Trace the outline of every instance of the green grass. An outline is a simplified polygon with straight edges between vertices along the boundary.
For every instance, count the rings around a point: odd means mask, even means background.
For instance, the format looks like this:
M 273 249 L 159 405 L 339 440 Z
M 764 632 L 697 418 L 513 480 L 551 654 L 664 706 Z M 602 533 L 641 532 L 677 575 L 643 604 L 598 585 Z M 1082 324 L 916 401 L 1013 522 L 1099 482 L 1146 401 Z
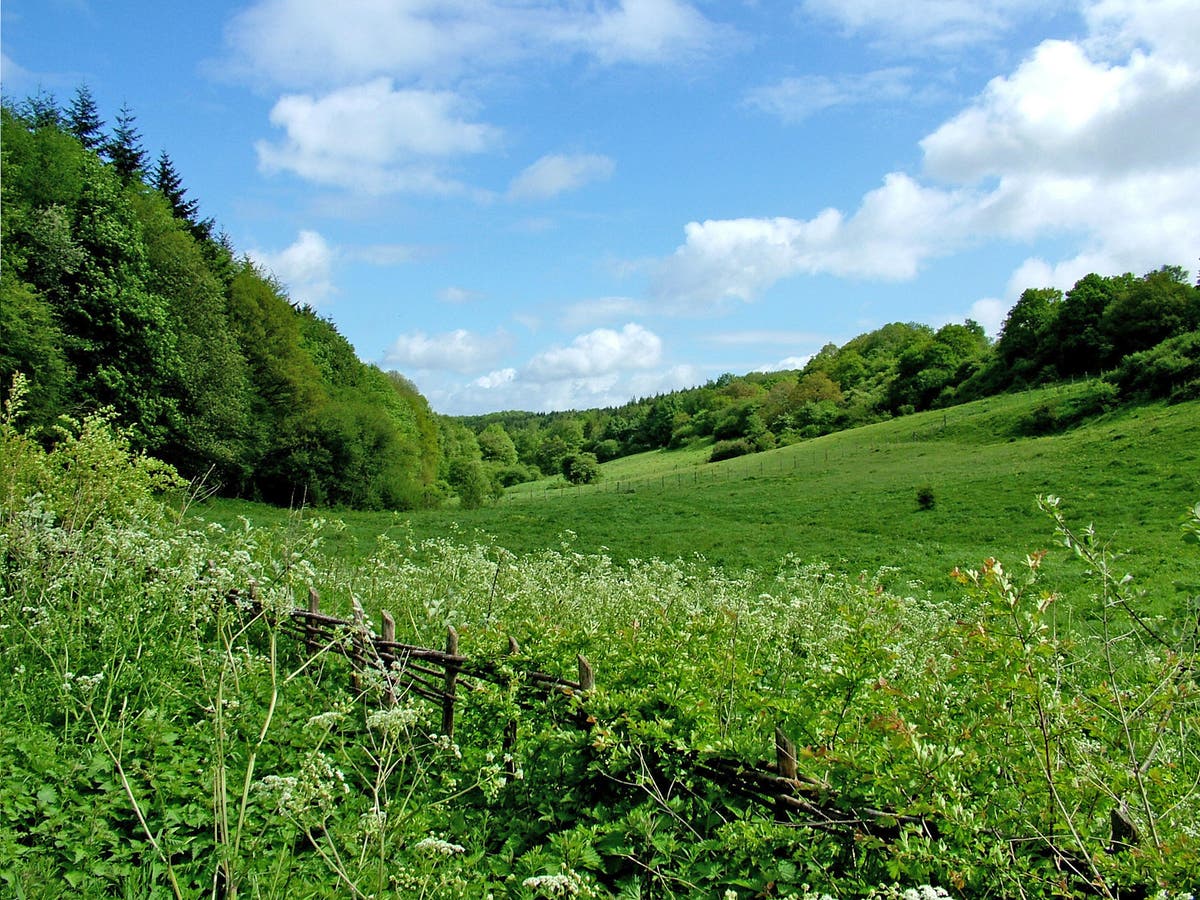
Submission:
M 346 524 L 341 551 L 351 557 L 369 552 L 378 533 L 411 531 L 413 537 L 484 534 L 518 555 L 558 544 L 565 533 L 579 552 L 603 551 L 617 559 L 702 557 L 731 570 L 772 570 L 786 553 L 852 573 L 896 566 L 892 584 L 916 579 L 937 592 L 951 588 L 947 575 L 956 566 L 976 566 L 989 556 L 1011 564 L 1053 544 L 1052 522 L 1036 507 L 1039 494 L 1058 494 L 1071 521 L 1094 524 L 1115 551 L 1129 553 L 1120 564 L 1156 595 L 1173 591 L 1176 583 L 1195 579 L 1180 556 L 1178 524 L 1186 509 L 1200 497 L 1200 403 L 1122 408 L 1062 434 L 1037 438 L 1016 437 L 1018 422 L 1039 403 L 1064 400 L 1086 388 L 1078 386 L 996 397 L 948 410 L 915 415 L 823 437 L 762 454 L 709 464 L 706 447 L 653 452 L 606 463 L 600 485 L 565 488 L 552 479 L 518 487 L 496 505 L 473 511 L 450 509 L 399 515 L 338 512 Z M 244 502 L 219 501 L 202 508 L 203 517 L 226 522 L 241 514 L 262 525 L 283 517 L 283 511 Z M 934 490 L 935 508 L 920 510 L 915 493 L 925 484 Z

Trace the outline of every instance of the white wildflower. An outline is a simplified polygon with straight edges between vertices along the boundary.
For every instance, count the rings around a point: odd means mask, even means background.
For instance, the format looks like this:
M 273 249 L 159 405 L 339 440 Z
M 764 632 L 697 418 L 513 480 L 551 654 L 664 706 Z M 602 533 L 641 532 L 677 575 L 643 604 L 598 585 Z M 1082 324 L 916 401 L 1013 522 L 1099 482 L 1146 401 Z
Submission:
M 439 855 L 450 856 L 456 854 L 465 853 L 465 848 L 461 845 L 455 844 L 433 836 L 430 836 L 417 843 L 414 848 L 415 850 L 428 853 L 432 855 Z

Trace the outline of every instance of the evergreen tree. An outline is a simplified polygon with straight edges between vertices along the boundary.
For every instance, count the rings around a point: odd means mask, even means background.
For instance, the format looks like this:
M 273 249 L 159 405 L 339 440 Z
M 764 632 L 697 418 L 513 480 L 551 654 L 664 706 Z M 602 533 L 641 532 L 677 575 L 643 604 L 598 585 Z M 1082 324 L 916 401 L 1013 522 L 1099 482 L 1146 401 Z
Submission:
M 113 134 L 106 146 L 106 152 L 121 181 L 126 184 L 143 176 L 146 171 L 147 158 L 142 142 L 142 137 L 136 126 L 136 119 L 127 104 L 123 104 L 117 116 Z
M 102 131 L 104 124 L 98 113 L 98 108 L 90 91 L 86 84 L 81 84 L 77 88 L 71 104 L 67 112 L 66 125 L 69 132 L 75 136 L 87 150 L 100 151 L 106 142 Z
M 62 126 L 62 112 L 59 107 L 55 95 L 39 87 L 37 94 L 26 98 L 19 106 L 17 112 L 29 125 L 34 130 L 40 130 L 45 128 Z
M 182 184 L 182 180 L 168 154 L 164 149 L 159 155 L 154 175 L 154 187 L 166 197 L 175 216 L 191 224 L 195 223 L 199 205 L 197 200 L 186 198 L 187 191 Z

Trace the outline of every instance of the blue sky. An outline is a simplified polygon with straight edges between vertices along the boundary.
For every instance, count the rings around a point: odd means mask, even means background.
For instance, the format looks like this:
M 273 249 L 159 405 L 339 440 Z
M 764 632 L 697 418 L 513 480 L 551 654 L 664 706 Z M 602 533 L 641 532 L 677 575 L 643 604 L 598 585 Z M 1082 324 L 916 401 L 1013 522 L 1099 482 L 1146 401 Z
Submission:
M 191 194 L 243 250 L 336 324 L 364 360 L 405 372 L 444 414 L 602 406 L 703 382 L 721 373 L 797 366 L 820 348 L 895 320 L 941 324 L 973 317 L 994 332 L 1023 287 L 1068 286 L 1088 271 L 1140 273 L 1167 263 L 1194 270 L 1200 246 L 1200 4 L 1193 0 L 802 0 L 775 2 L 474 0 L 269 0 L 193 3 L 68 0 L 6 0 L 0 12 L 3 92 L 11 100 L 45 89 L 66 101 L 86 81 L 109 124 L 127 101 L 151 156 L 168 151 Z

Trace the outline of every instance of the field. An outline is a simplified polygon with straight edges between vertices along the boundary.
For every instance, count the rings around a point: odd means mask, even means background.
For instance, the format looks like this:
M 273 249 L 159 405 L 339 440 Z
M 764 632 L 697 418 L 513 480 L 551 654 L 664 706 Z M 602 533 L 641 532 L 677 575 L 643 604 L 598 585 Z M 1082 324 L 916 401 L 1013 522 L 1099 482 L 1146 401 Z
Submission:
M 48 452 L 2 420 L 0 670 L 9 673 L 0 707 L 0 892 L 16 897 L 518 897 L 718 898 L 1187 897 L 1200 870 L 1200 711 L 1196 572 L 1200 551 L 1200 403 L 1130 408 L 1049 437 L 1018 436 L 1081 387 L 1011 397 L 882 424 L 712 466 L 698 450 L 645 455 L 608 464 L 602 484 L 580 490 L 533 484 L 486 509 L 389 516 L 291 511 L 229 501 L 205 503 L 98 418 Z M 328 628 L 296 634 L 294 609 L 319 601 Z M 445 682 L 434 660 L 462 674 Z M 386 647 L 386 664 L 363 649 Z
M 1039 406 L 1065 402 L 1087 388 L 1081 385 L 992 398 L 944 411 L 925 413 L 828 436 L 762 454 L 709 464 L 707 447 L 644 454 L 606 463 L 599 485 L 567 488 L 560 478 L 517 486 L 499 504 L 478 510 L 448 510 L 396 516 L 345 511 L 336 514 L 346 525 L 337 552 L 352 559 L 370 551 L 378 534 L 406 535 L 419 540 L 438 536 L 480 537 L 520 555 L 558 544 L 562 535 L 576 552 L 603 552 L 615 558 L 703 559 L 728 571 L 755 570 L 769 576 L 785 554 L 851 574 L 895 568 L 887 583 L 899 585 L 915 579 L 941 597 L 954 590 L 948 573 L 993 557 L 1011 562 L 1054 545 L 1052 522 L 1036 506 L 1039 495 L 1056 494 L 1071 519 L 1094 526 L 1150 595 L 1167 596 L 1195 570 L 1177 552 L 1179 520 L 1200 495 L 1200 409 L 1196 403 L 1127 408 L 1063 433 L 1039 438 L 1017 437 L 1022 420 Z M 282 510 L 223 500 L 198 511 L 202 517 L 229 524 L 240 515 L 265 525 L 283 520 Z M 915 495 L 921 486 L 933 488 L 934 508 L 921 510 Z M 1057 551 L 1051 561 L 1065 560 L 1070 554 Z

